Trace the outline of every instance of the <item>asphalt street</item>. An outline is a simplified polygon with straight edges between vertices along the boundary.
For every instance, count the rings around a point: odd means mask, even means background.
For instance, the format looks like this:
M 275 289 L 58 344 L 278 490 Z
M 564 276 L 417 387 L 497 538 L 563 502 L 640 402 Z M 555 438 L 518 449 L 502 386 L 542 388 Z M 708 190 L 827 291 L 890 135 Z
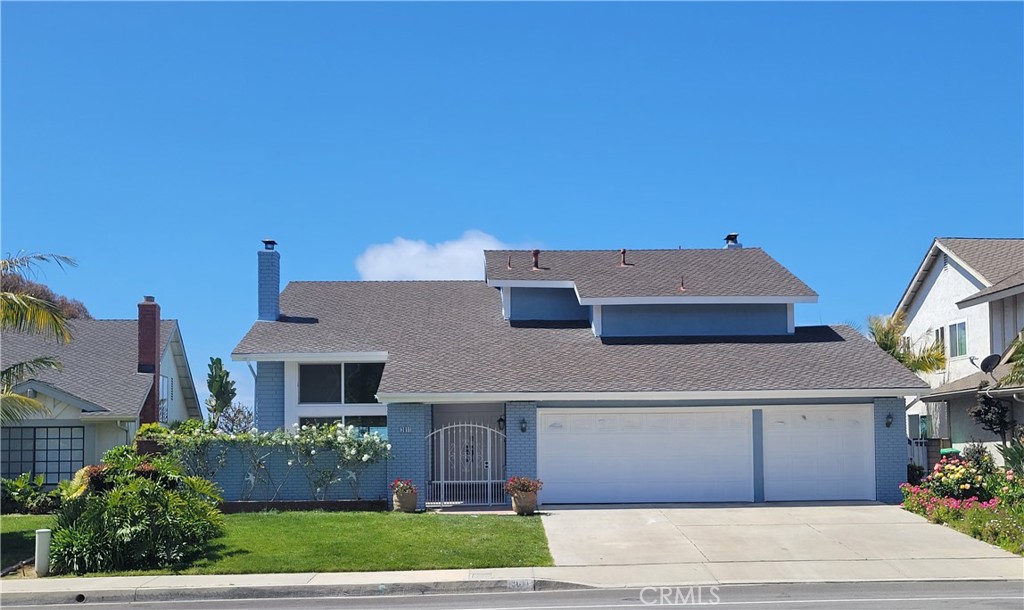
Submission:
M 571 591 L 332 598 L 309 598 L 142 602 L 119 604 L 82 604 L 45 606 L 51 608 L 77 607 L 98 610 L 151 607 L 162 610 L 209 608 L 232 610 L 348 609 L 357 610 L 411 609 L 490 610 L 581 610 L 619 608 L 710 606 L 729 608 L 769 608 L 776 610 L 821 608 L 826 609 L 880 609 L 933 610 L 946 608 L 999 609 L 1024 609 L 1024 581 L 934 581 L 926 582 L 782 584 L 772 585 L 743 585 L 630 589 L 594 589 Z M 4 604 L 5 608 L 39 608 L 43 606 L 11 606 Z

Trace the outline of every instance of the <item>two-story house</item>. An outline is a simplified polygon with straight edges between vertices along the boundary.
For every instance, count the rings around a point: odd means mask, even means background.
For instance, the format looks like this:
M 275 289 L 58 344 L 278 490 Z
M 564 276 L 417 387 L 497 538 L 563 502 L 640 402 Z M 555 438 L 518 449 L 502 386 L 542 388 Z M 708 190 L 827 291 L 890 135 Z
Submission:
M 38 400 L 47 409 L 36 417 L 0 428 L 0 463 L 3 477 L 11 478 L 27 472 L 34 476 L 43 475 L 47 486 L 69 478 L 85 465 L 100 463 L 103 453 L 116 446 L 130 444 L 140 424 L 159 421 L 164 423 L 202 417 L 179 325 L 176 320 L 162 320 L 159 305 L 152 296 L 138 303 L 138 320 L 74 320 L 69 323 L 72 339 L 69 343 L 58 343 L 51 338 L 36 334 L 3 332 L 1 358 L 3 367 L 41 357 L 56 357 L 60 363 L 60 369 L 39 371 L 13 386 L 14 391 Z
M 999 438 L 982 428 L 969 416 L 968 411 L 977 402 L 979 385 L 992 385 L 1008 371 L 1009 347 L 1024 328 L 1024 239 L 935 238 L 899 302 L 894 313 L 903 315 L 907 325 L 905 339 L 915 350 L 938 341 L 945 346 L 947 361 L 945 370 L 921 375 L 932 389 L 908 410 L 908 432 L 912 438 L 947 439 L 952 447 L 960 449 L 974 440 L 992 446 Z M 988 391 L 1011 405 L 1017 422 L 1024 422 L 1024 404 L 1019 399 L 1023 389 L 1003 388 Z M 1000 354 L 1003 364 L 990 374 L 980 371 L 981 360 L 992 354 Z
M 502 504 L 501 483 L 509 476 L 540 477 L 546 503 L 681 502 L 861 499 L 897 502 L 906 473 L 904 396 L 921 393 L 924 383 L 856 331 L 844 326 L 795 326 L 794 307 L 818 299 L 811 289 L 760 248 L 743 248 L 731 234 L 724 249 L 605 251 L 487 251 L 484 281 L 291 282 L 280 292 L 280 253 L 269 239 L 259 254 L 259 318 L 233 352 L 233 359 L 256 363 L 256 424 L 263 430 L 334 420 L 387 434 L 393 450 L 387 476 L 413 479 L 427 504 Z M 386 497 L 386 489 L 364 491 L 364 497 Z

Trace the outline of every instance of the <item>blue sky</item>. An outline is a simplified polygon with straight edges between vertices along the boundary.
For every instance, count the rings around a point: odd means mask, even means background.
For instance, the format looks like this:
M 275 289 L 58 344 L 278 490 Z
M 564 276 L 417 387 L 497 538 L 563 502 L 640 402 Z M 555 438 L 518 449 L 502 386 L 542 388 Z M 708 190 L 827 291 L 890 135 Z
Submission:
M 745 245 L 763 247 L 821 294 L 820 304 L 797 307 L 800 324 L 862 322 L 868 314 L 890 312 L 934 236 L 1024 236 L 1024 12 L 1020 3 L 538 4 L 4 3 L 2 8 L 2 252 L 41 251 L 73 255 L 81 266 L 66 273 L 51 268 L 39 279 L 86 304 L 96 317 L 132 318 L 143 294 L 156 295 L 166 317 L 179 318 L 198 387 L 205 388 L 205 363 L 211 354 L 226 358 L 256 316 L 256 252 L 265 236 L 280 242 L 283 280 L 430 276 L 479 269 L 473 257 L 481 244 L 535 245 L 547 249 L 718 247 L 725 233 L 738 230 Z M 251 405 L 251 381 L 243 365 L 234 367 L 242 398 Z

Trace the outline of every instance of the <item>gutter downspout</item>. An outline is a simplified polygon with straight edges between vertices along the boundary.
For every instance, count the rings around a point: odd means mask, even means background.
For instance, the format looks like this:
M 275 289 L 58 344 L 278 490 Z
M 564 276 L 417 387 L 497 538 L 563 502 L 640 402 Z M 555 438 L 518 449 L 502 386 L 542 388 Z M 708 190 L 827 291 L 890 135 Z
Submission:
M 127 445 L 131 444 L 130 433 L 130 422 L 126 421 L 117 421 L 116 424 L 118 428 L 124 431 L 126 436 L 126 440 L 125 444 Z M 121 425 L 124 424 L 124 426 Z

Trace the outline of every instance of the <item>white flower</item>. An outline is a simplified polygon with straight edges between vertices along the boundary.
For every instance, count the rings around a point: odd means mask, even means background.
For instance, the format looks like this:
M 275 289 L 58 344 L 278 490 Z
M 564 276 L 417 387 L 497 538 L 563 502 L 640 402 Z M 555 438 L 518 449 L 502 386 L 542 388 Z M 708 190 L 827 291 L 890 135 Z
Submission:
M 305 425 L 303 425 L 299 428 L 302 430 L 307 430 L 307 426 Z
M 386 444 L 385 446 L 388 451 L 390 451 L 392 447 L 391 444 Z
M 316 450 L 315 449 L 311 449 L 310 452 L 311 455 L 315 455 L 316 454 Z
M 364 462 L 368 461 L 370 457 L 368 454 L 364 454 L 362 457 L 362 461 Z
M 294 461 L 289 459 L 287 463 L 289 467 L 292 467 L 294 463 Z
M 298 428 L 299 426 L 300 425 L 296 422 L 295 424 L 294 422 L 292 426 L 295 428 Z

